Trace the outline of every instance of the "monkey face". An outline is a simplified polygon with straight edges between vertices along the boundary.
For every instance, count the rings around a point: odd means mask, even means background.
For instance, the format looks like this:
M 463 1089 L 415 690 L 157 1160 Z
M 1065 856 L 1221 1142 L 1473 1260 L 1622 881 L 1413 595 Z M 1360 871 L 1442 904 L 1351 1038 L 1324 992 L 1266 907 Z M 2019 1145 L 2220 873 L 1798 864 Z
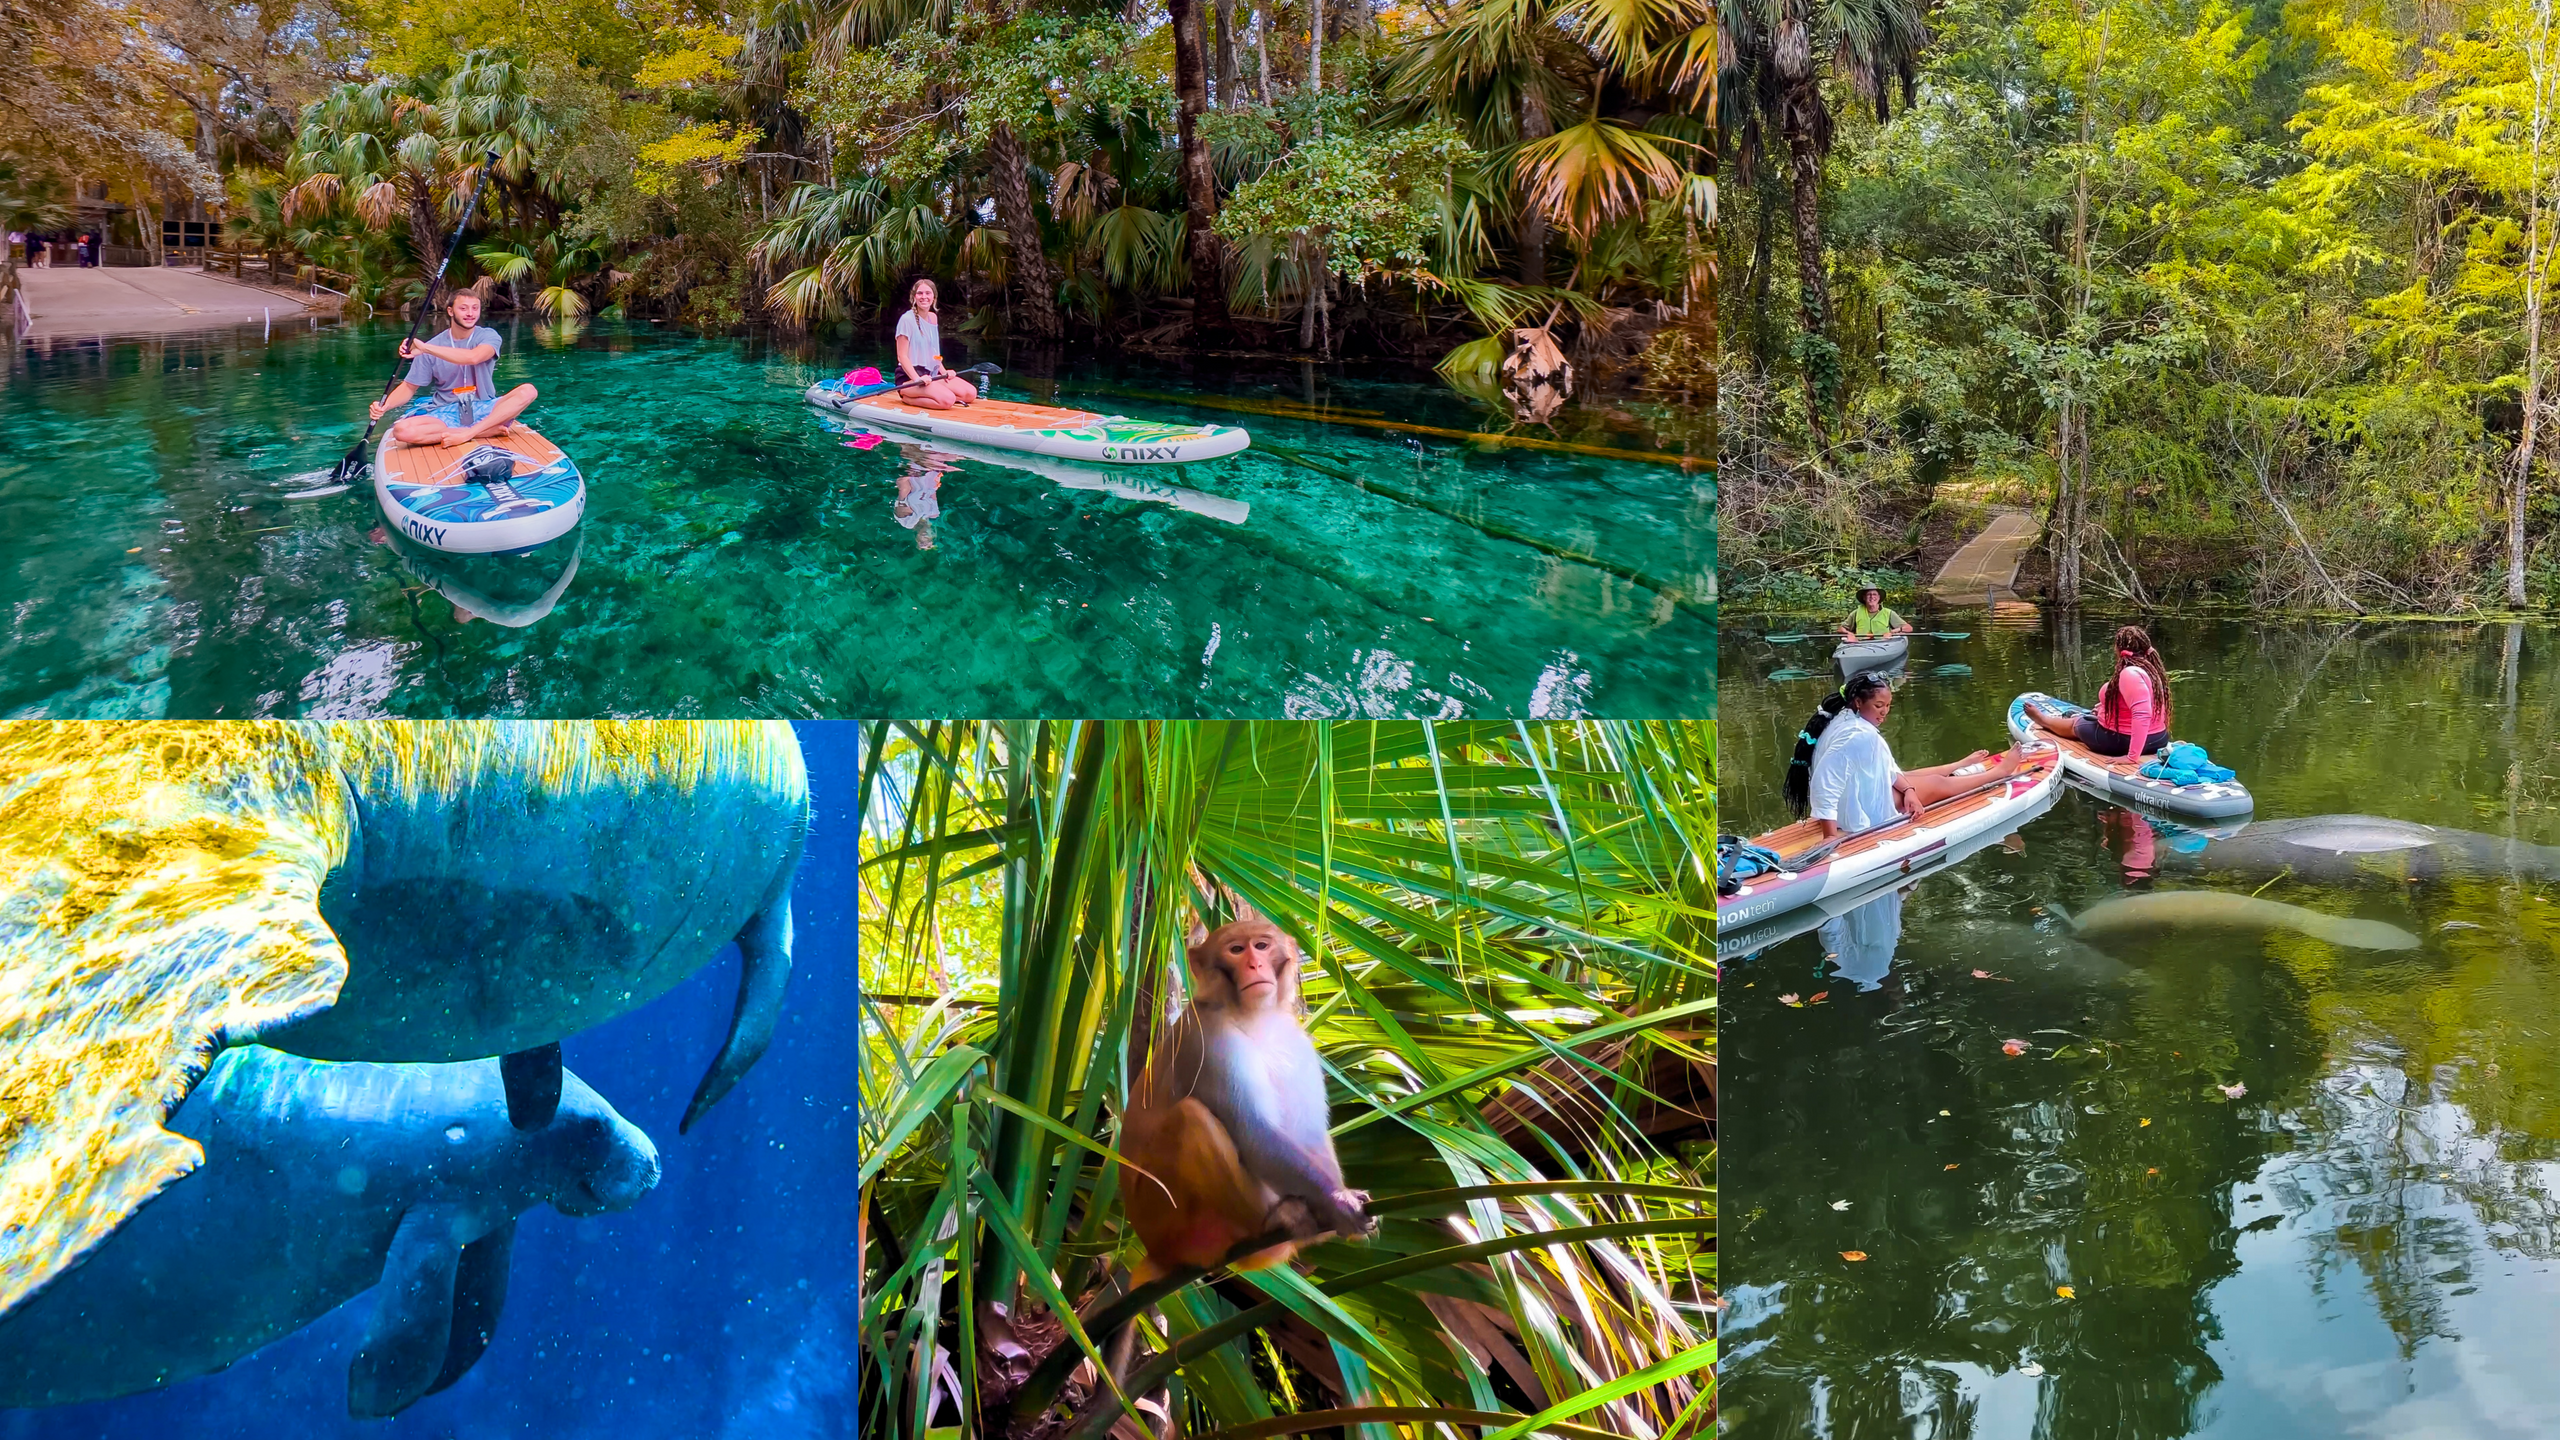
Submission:
M 1265 919 L 1234 921 L 1195 941 L 1187 951 L 1194 983 L 1194 1003 L 1210 1009 L 1235 1009 L 1253 1013 L 1297 1004 L 1299 951 L 1288 935 Z

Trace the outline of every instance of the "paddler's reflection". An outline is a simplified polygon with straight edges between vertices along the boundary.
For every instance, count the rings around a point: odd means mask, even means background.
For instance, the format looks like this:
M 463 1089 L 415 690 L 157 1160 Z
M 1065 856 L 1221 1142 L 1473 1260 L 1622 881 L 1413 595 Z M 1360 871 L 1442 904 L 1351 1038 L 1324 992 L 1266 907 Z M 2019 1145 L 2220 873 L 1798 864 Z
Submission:
M 2100 816 L 2103 842 L 2108 850 L 2118 856 L 2128 886 L 2149 878 L 2156 867 L 2155 830 L 2148 818 L 2124 808 L 2107 806 L 2101 808 Z
M 893 512 L 900 525 L 913 531 L 920 551 L 936 548 L 932 521 L 940 516 L 939 487 L 943 476 L 958 469 L 958 457 L 922 444 L 901 444 L 899 448 L 908 465 L 900 477 Z
M 1889 976 L 1901 932 L 1902 908 L 1907 890 L 1897 888 L 1847 912 L 1824 921 L 1817 935 L 1837 979 L 1852 982 L 1862 994 L 1880 989 Z

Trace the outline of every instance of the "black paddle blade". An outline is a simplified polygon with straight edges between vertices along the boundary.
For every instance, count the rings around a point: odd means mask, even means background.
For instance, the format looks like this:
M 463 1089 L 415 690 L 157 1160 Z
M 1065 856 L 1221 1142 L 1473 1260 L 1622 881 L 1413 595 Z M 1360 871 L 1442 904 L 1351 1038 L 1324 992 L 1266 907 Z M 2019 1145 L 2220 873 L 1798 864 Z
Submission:
M 361 442 L 342 457 L 332 473 L 332 482 L 339 484 L 352 484 L 364 478 L 371 470 L 371 462 L 366 453 L 366 446 Z
M 501 1063 L 510 1123 L 518 1130 L 537 1130 L 550 1123 L 556 1113 L 562 1091 L 563 1069 L 561 1046 L 556 1041 L 527 1051 L 510 1053 L 502 1058 Z

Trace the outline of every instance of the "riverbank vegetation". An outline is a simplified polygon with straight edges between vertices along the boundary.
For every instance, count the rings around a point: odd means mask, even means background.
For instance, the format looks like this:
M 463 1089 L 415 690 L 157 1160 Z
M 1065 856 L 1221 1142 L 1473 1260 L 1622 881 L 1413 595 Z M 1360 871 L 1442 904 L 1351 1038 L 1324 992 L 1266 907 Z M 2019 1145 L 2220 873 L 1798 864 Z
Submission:
M 563 324 L 609 309 L 704 324 L 875 325 L 917 273 L 943 280 L 948 327 L 982 338 L 1442 359 L 1460 379 L 1488 380 L 1508 329 L 1549 324 L 1582 361 L 1701 391 L 1710 315 L 1712 29 L 1702 0 L 936 0 L 771 0 L 743 11 L 680 0 L 416 7 L 375 0 L 35 0 L 0 11 L 0 159 L 65 182 L 106 177 L 145 207 L 198 200 L 219 207 L 229 240 L 307 264 L 362 305 L 399 306 L 418 295 L 487 153 L 498 157 L 489 201 L 451 276 Z
M 861 1434 L 1098 1438 L 1107 1433 L 1420 1435 L 1549 1429 L 1558 1434 L 1695 1436 L 1713 1433 L 1715 971 L 1702 856 L 1716 820 L 1711 727 L 1685 724 L 1443 725 L 976 723 L 873 727 L 864 787 L 862 1125 Z M 1123 1104 L 1182 996 L 1187 926 L 1266 915 L 1303 947 L 1305 1020 L 1325 1067 L 1345 1179 L 1383 1220 L 1372 1240 L 1318 1244 L 1278 1271 L 1176 1275 L 1151 1289 L 1128 1349 L 1111 1343 L 1137 1247 L 1119 1197 L 1146 1180 L 1120 1163 Z
M 1723 65 L 1727 342 L 1720 389 L 1727 596 L 1816 563 L 1912 565 L 1948 526 L 1992 501 L 2024 504 L 2046 519 L 2036 571 L 2052 599 L 2400 613 L 2560 606 L 2560 505 L 2552 468 L 2552 258 L 2560 199 L 2560 46 L 2549 8 L 2509 0 L 2397 9 L 2344 0 L 1947 0 L 1857 0 L 1791 40 L 1787 6 L 1745 0 Z

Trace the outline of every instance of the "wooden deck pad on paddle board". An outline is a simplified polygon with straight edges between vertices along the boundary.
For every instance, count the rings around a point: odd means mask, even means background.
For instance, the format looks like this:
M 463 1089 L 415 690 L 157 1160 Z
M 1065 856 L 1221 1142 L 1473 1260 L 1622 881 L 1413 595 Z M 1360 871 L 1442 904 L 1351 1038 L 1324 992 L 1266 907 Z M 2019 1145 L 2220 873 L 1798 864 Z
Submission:
M 450 484 L 462 459 L 483 445 L 504 449 L 517 456 L 516 473 L 521 476 L 538 471 L 561 459 L 564 452 L 520 421 L 504 435 L 485 435 L 472 442 L 454 446 L 411 446 L 395 441 L 382 449 L 379 462 L 395 484 Z
M 944 417 L 992 427 L 1022 431 L 1075 428 L 1095 423 L 1107 418 L 1097 413 L 984 397 L 966 406 L 939 409 L 914 404 L 901 396 L 885 393 L 860 398 L 852 402 L 860 407 L 914 417 Z
M 1958 795 L 1925 808 L 1916 820 L 1849 839 L 1830 855 L 1835 864 L 1915 833 L 1946 828 L 2002 801 L 2008 793 L 2005 787 Z M 1754 838 L 1750 843 L 1768 849 L 1789 863 L 1825 843 L 1821 823 L 1808 817 Z M 2026 756 L 2020 768 L 2006 779 L 2029 782 L 2052 770 L 2059 760 L 2051 750 L 2038 750 Z M 1988 784 L 1981 777 L 1957 777 L 1972 784 Z

